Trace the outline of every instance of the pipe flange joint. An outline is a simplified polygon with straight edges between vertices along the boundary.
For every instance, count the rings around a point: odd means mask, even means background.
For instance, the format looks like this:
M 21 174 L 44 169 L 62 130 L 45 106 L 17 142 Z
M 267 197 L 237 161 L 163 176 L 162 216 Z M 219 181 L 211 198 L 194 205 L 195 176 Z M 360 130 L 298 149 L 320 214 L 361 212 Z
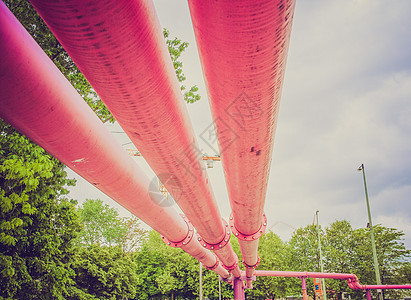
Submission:
M 204 265 L 204 267 L 208 270 L 213 270 L 217 268 L 219 266 L 220 262 L 217 256 L 213 253 L 216 259 L 216 262 L 213 266 L 209 267 Z
M 188 232 L 185 238 L 182 240 L 178 242 L 171 241 L 166 238 L 165 236 L 161 235 L 162 240 L 168 245 L 172 247 L 179 248 L 180 248 L 186 245 L 190 242 L 193 237 L 194 233 L 194 227 L 186 216 L 182 214 L 180 214 L 180 215 L 188 226 Z
M 238 239 L 246 241 L 252 241 L 256 240 L 265 232 L 267 225 L 267 219 L 265 213 L 263 213 L 262 217 L 262 222 L 260 227 L 255 233 L 248 235 L 242 233 L 238 231 L 236 227 L 235 227 L 233 214 L 231 213 L 229 222 L 230 222 L 231 231 Z
M 239 260 L 237 256 L 236 255 L 237 260 L 236 261 L 233 265 L 229 266 L 227 266 L 223 264 L 222 263 L 223 268 L 230 272 L 238 267 L 239 263 Z
M 229 229 L 229 224 L 223 219 L 222 219 L 224 226 L 224 236 L 222 240 L 218 243 L 217 244 L 213 244 L 207 243 L 197 232 L 197 238 L 201 245 L 205 248 L 209 250 L 217 250 L 223 248 L 229 242 L 231 234 L 231 232 Z
M 242 262 L 246 269 L 253 269 L 257 268 L 260 263 L 260 258 L 258 254 L 257 255 L 257 260 L 256 264 L 252 265 L 248 265 L 243 258 Z

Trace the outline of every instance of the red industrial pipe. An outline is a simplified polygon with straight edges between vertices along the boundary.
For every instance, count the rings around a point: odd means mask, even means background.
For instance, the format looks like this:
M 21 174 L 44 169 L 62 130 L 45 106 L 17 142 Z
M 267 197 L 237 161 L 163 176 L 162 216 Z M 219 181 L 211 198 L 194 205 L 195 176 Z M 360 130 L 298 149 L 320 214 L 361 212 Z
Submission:
M 270 167 L 272 150 L 290 35 L 295 4 L 295 0 L 271 0 L 249 1 L 211 0 L 197 1 L 189 0 L 190 11 L 213 116 L 216 127 L 232 211 L 232 229 L 239 238 L 242 255 L 247 271 L 247 276 L 251 276 L 258 262 L 257 250 L 259 237 L 264 231 L 266 224 L 263 216 L 263 212 Z
M 201 236 L 201 244 L 214 251 L 228 269 L 233 269 L 234 276 L 239 276 L 238 259 L 228 242 L 229 234 L 229 227 L 224 225 L 214 198 L 194 135 L 182 95 L 152 2 L 148 0 L 135 1 L 127 0 L 112 1 L 70 0 L 57 1 L 43 0 L 31 0 L 33 5 L 112 113 L 116 119 L 192 223 Z
M 77 173 L 127 209 L 165 237 L 210 268 L 214 268 L 217 273 L 224 277 L 228 277 L 228 272 L 220 265 L 213 254 L 202 247 L 197 239 L 193 238 L 193 229 L 189 222 L 185 222 L 172 208 L 158 205 L 162 199 L 156 199 L 149 195 L 149 181 L 129 155 L 118 144 L 80 96 L 2 2 L 0 6 L 0 55 L 1 59 L 0 72 L 0 117 L 9 123 Z

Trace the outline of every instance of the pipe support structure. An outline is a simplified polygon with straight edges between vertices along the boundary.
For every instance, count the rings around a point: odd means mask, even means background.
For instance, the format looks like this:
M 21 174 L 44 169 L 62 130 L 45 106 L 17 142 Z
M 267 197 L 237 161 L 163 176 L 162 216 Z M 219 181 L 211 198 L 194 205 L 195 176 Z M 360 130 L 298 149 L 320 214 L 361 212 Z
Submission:
M 397 285 L 363 285 L 359 283 L 358 277 L 354 274 L 334 273 L 312 272 L 306 272 L 284 271 L 274 271 L 256 270 L 255 273 L 256 276 L 269 276 L 282 277 L 315 278 L 329 278 L 333 279 L 346 280 L 348 285 L 352 289 L 356 290 L 363 289 L 361 290 L 374 289 L 411 289 L 411 284 Z
M 0 54 L 1 59 L 0 88 L 2 92 L 0 99 L 0 117 L 64 164 L 161 234 L 171 241 L 181 241 L 186 237 L 188 230 L 187 224 L 172 207 L 161 206 L 162 199 L 151 197 L 148 189 L 150 181 L 129 155 L 115 140 L 91 109 L 3 3 L 0 2 Z M 192 241 L 182 249 L 209 266 L 215 265 L 215 256 L 197 243 Z M 221 277 L 228 277 L 228 272 L 222 267 L 215 270 Z
M 206 84 L 213 118 L 219 143 L 219 151 L 221 155 L 235 227 L 241 233 L 247 236 L 255 234 L 260 229 L 264 207 L 275 131 L 277 122 L 279 106 L 295 4 L 294 0 L 278 1 L 274 0 L 250 1 L 233 1 L 225 0 L 216 2 L 212 0 L 197 1 L 189 0 L 189 6 L 201 63 Z M 258 238 L 256 244 L 250 247 L 246 245 L 255 241 L 239 240 L 242 255 L 248 265 L 254 265 L 257 260 Z
M 133 1 L 129 0 L 110 1 L 74 0 L 31 0 L 32 4 L 101 98 L 126 133 L 204 240 L 211 244 L 217 244 L 225 237 L 225 231 L 217 205 L 207 175 L 205 166 L 189 119 L 187 110 L 173 66 L 152 1 L 148 0 Z M 229 243 L 216 253 L 225 265 L 232 265 L 238 260 Z M 237 269 L 233 274 L 239 274 L 241 270 Z
M 306 278 L 304 277 L 301 278 L 302 282 L 302 288 L 303 300 L 308 300 L 307 290 L 306 283 Z
M 244 299 L 245 295 L 244 294 L 244 284 L 240 285 L 243 287 L 241 290 L 239 287 L 239 282 L 247 281 L 246 289 L 252 287 L 251 281 L 256 280 L 257 276 L 289 277 L 301 278 L 302 281 L 303 299 L 305 299 L 304 290 L 306 294 L 306 278 L 327 278 L 343 280 L 347 280 L 348 286 L 352 289 L 357 290 L 361 289 L 366 291 L 367 299 L 371 299 L 370 289 L 411 289 L 411 284 L 397 285 L 364 285 L 360 284 L 356 275 L 354 274 L 335 273 L 313 272 L 307 272 L 285 271 L 276 271 L 256 270 L 254 275 L 252 277 L 244 276 L 244 272 L 242 272 L 242 275 L 234 280 L 234 300 Z M 223 281 L 229 282 L 229 278 L 222 278 Z

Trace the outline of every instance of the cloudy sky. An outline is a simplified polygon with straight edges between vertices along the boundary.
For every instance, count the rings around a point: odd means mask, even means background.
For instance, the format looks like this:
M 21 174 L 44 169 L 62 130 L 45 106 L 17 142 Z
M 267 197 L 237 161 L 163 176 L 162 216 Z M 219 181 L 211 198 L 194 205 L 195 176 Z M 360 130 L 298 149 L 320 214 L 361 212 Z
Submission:
M 342 0 L 297 0 L 278 124 L 274 145 L 273 158 L 265 208 L 268 219 L 268 226 L 284 240 L 288 239 L 295 228 L 312 224 L 316 209 L 320 211 L 320 223 L 325 226 L 336 220 L 346 219 L 356 228 L 365 226 L 368 222 L 362 174 L 356 170 L 364 162 L 373 222 L 404 231 L 406 246 L 411 249 L 411 29 L 411 1 Z M 191 44 L 182 58 L 188 85 L 198 84 L 202 98 L 200 102 L 188 106 L 195 132 L 199 136 L 212 122 L 188 7 L 186 1 L 154 0 L 161 25 L 169 29 L 172 36 L 176 36 Z M 230 210 L 221 164 L 216 162 L 208 172 L 223 217 L 228 218 Z M 91 197 L 100 197 L 109 204 L 118 207 L 113 201 L 80 180 L 70 195 L 81 201 Z M 117 133 L 120 129 L 110 125 L 109 129 L 122 144 L 128 143 L 125 134 Z M 151 179 L 154 175 L 142 158 L 135 158 L 136 162 L 144 169 Z M 199 138 L 200 146 L 206 149 Z

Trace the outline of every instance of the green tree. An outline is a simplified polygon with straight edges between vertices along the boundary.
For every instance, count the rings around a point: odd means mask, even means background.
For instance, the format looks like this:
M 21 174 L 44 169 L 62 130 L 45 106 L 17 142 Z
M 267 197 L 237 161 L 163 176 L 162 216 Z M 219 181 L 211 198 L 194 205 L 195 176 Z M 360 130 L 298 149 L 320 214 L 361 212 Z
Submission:
M 87 199 L 78 209 L 81 217 L 81 221 L 84 227 L 79 236 L 80 243 L 89 246 L 97 244 L 104 246 L 109 246 L 120 245 L 127 230 L 120 217 L 117 210 L 102 202 L 100 199 Z
M 124 252 L 131 252 L 137 250 L 146 235 L 146 231 L 141 226 L 141 222 L 137 217 L 125 218 L 121 218 L 117 210 L 104 203 L 99 199 L 87 199 L 78 209 L 83 227 L 83 228 L 79 235 L 79 241 L 81 245 L 88 246 L 95 245 L 97 244 L 103 246 L 120 246 Z
M 166 262 L 165 256 L 161 250 L 169 250 L 163 247 L 161 239 L 155 231 L 150 231 L 147 240 L 144 241 L 140 251 L 136 252 L 133 258 L 134 261 L 137 265 L 137 273 L 140 279 L 139 284 L 137 287 L 137 298 L 142 300 L 147 299 L 154 299 L 163 295 L 162 291 L 159 287 L 156 279 L 161 278 Z M 167 287 L 168 291 L 174 287 Z M 175 251 L 176 255 L 178 251 Z
M 338 273 L 355 273 L 357 264 L 359 263 L 356 250 L 355 232 L 351 225 L 348 221 L 344 220 L 342 221 L 336 221 L 325 229 L 325 236 L 322 237 L 324 253 L 325 257 L 324 261 L 326 271 Z M 354 293 L 347 285 L 346 281 L 338 280 L 326 279 L 326 284 L 327 290 L 331 290 L 335 292 L 335 296 L 340 300 L 342 297 L 342 293 L 346 292 L 352 294 L 354 297 Z
M 318 260 L 319 256 L 318 247 L 318 239 L 317 230 L 315 225 L 309 225 L 303 228 L 298 228 L 293 234 L 289 243 L 289 248 L 290 254 L 292 258 L 291 262 L 291 267 L 293 271 L 307 271 L 314 272 L 319 271 L 319 264 Z
M 406 270 L 410 263 L 411 250 L 405 248 L 402 238 L 404 233 L 396 229 L 386 227 L 378 224 L 373 226 L 376 244 L 377 253 L 377 257 L 380 269 L 380 273 L 382 277 L 382 284 L 387 284 L 391 283 L 400 284 L 404 284 L 409 283 L 410 276 L 404 276 L 401 270 Z M 354 238 L 357 262 L 355 272 L 358 276 L 361 282 L 365 284 L 376 284 L 375 273 L 374 269 L 369 230 L 365 228 L 360 228 L 355 230 Z M 401 295 L 411 295 L 409 291 L 387 290 L 384 293 L 386 297 L 398 298 Z
M 69 180 L 62 164 L 48 154 L 42 149 L 17 132 L 0 118 L 0 258 L 0 298 L 39 299 L 50 299 L 61 298 L 67 295 L 66 287 L 71 284 L 70 256 L 73 250 L 73 240 L 80 229 L 79 217 L 76 211 L 74 202 L 64 197 L 68 192 L 65 187 L 74 184 L 74 180 Z
M 285 271 L 291 269 L 289 256 L 288 253 L 288 246 L 284 243 L 281 240 L 275 233 L 269 231 L 260 237 L 258 251 L 260 258 L 260 264 L 256 269 L 267 270 Z M 275 277 L 257 277 L 256 281 L 253 284 L 254 289 L 247 291 L 247 299 L 267 299 L 284 298 L 287 296 L 295 294 L 296 290 L 300 285 L 300 281 L 293 278 Z
M 186 79 L 182 69 L 183 65 L 179 59 L 181 55 L 190 44 L 186 42 L 183 42 L 179 39 L 175 37 L 174 39 L 168 39 L 170 34 L 167 29 L 163 29 L 163 34 L 166 40 L 166 44 L 167 44 L 171 59 L 176 73 L 177 79 L 181 82 L 185 81 Z M 188 103 L 193 103 L 200 100 L 201 96 L 198 93 L 198 87 L 195 85 L 191 87 L 187 91 L 185 85 L 181 85 L 181 89 L 184 94 L 184 100 Z
M 141 246 L 143 242 L 147 237 L 148 231 L 142 227 L 141 220 L 134 216 L 127 218 L 123 218 L 122 221 L 126 230 L 120 242 L 120 244 L 124 252 L 129 253 L 137 251 Z
M 137 294 L 137 299 L 196 299 L 199 295 L 199 262 L 179 248 L 172 248 L 164 243 L 158 233 L 151 231 L 147 239 L 143 244 L 140 250 L 135 253 L 134 260 L 137 265 L 137 274 L 141 279 Z M 215 299 L 218 298 L 218 275 L 214 272 L 203 269 L 203 286 L 204 296 Z M 223 282 L 222 286 L 224 298 L 232 298 L 233 293 L 231 288 Z
M 318 272 L 320 271 L 319 258 L 317 229 L 315 225 L 309 225 L 305 227 L 297 229 L 292 236 L 288 246 L 287 260 L 292 271 L 299 271 Z M 314 298 L 314 288 L 313 281 L 310 279 L 306 280 L 307 286 L 307 294 Z M 290 287 L 290 291 L 293 291 L 293 295 L 301 295 L 301 281 L 299 283 Z M 323 233 L 321 229 L 320 233 L 323 239 Z
M 70 296 L 67 298 L 73 300 L 81 298 L 86 299 L 132 299 L 136 294 L 136 285 L 138 287 L 139 279 L 136 273 L 136 266 L 131 257 L 125 254 L 119 246 L 111 247 L 94 245 L 86 248 L 78 248 L 72 259 L 72 268 L 75 273 L 74 279 L 76 284 L 70 288 Z

